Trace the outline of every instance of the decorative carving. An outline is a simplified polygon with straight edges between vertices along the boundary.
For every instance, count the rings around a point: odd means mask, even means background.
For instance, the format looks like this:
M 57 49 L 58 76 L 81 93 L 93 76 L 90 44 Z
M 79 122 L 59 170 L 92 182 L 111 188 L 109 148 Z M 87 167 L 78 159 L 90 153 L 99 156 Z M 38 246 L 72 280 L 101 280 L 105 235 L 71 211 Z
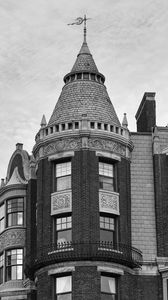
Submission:
M 99 139 L 95 138 L 97 139 L 89 139 L 88 144 L 90 148 L 105 150 L 111 151 L 115 153 L 117 153 L 124 156 L 126 155 L 126 147 L 122 145 L 119 143 L 112 141 L 103 139 Z
M 113 213 L 119 215 L 119 195 L 116 193 L 105 192 L 99 191 L 99 205 L 100 211 L 105 212 Z
M 9 229 L 3 232 L 0 237 L 0 249 L 1 251 L 6 248 L 10 246 L 24 246 L 25 244 L 25 229 L 17 228 L 11 228 L 13 229 Z
M 75 149 L 73 150 L 78 149 L 81 147 L 81 139 L 79 138 L 74 138 L 72 139 L 61 139 L 44 147 L 44 155 L 46 155 L 61 151 L 66 150 Z
M 57 192 L 52 194 L 51 197 L 51 215 L 58 214 L 58 213 L 67 212 L 71 211 L 72 207 L 72 202 L 71 191 L 67 192 Z

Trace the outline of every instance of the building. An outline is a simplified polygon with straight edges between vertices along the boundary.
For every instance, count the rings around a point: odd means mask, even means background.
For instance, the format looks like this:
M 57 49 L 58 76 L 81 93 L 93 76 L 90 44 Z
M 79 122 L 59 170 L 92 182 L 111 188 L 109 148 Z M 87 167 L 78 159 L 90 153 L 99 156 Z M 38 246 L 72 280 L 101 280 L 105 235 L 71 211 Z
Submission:
M 36 136 L 32 157 L 25 151 L 22 144 L 17 144 L 8 166 L 6 180 L 1 180 L 0 197 L 0 300 L 30 299 L 45 300 L 49 299 L 66 300 L 93 300 L 106 300 L 110 299 L 121 300 L 167 300 L 168 258 L 168 153 L 168 127 L 156 127 L 155 93 L 145 93 L 136 114 L 137 132 L 129 132 L 126 114 L 121 125 L 104 85 L 105 77 L 98 70 L 84 37 L 84 41 L 71 71 L 64 78 L 64 86 L 48 123 L 43 115 L 40 129 Z

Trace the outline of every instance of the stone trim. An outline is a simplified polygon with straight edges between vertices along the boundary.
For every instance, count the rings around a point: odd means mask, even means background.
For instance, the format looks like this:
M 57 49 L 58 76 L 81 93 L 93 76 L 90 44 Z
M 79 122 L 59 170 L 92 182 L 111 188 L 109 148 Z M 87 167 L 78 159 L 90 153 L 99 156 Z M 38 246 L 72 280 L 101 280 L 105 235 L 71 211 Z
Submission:
M 115 192 L 108 192 L 103 190 L 99 190 L 99 208 L 100 212 L 103 212 L 110 213 L 118 215 L 120 214 L 119 209 L 119 194 Z
M 72 210 L 72 192 L 71 190 L 67 191 L 68 190 L 59 192 L 55 192 L 51 194 L 51 215 L 55 215 L 60 213 L 71 212 Z
M 51 275 L 63 273 L 71 272 L 75 271 L 75 267 L 73 266 L 69 266 L 67 267 L 55 268 L 48 271 L 48 275 Z
M 63 152 L 48 156 L 48 160 L 50 161 L 57 160 L 61 158 L 73 157 L 74 155 L 74 151 L 65 151 L 67 152 Z
M 97 266 L 97 271 L 102 272 L 106 272 L 120 275 L 124 275 L 124 273 L 123 269 L 115 267 L 111 267 L 101 266 Z

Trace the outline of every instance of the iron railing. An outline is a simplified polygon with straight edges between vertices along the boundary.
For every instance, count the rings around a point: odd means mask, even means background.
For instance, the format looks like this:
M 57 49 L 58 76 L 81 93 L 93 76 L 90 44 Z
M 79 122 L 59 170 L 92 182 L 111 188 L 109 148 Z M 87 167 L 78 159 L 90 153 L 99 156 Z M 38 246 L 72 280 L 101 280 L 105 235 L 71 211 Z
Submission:
M 36 258 L 29 260 L 27 257 L 27 262 L 31 268 L 31 269 L 36 270 L 47 265 L 56 263 L 61 262 L 70 261 L 89 260 L 96 261 L 94 260 L 102 261 L 113 262 L 128 266 L 132 268 L 140 267 L 142 263 L 142 255 L 141 251 L 131 246 L 119 243 L 101 242 L 100 241 L 96 242 L 85 242 L 80 241 L 76 242 L 68 242 L 64 243 L 52 244 L 38 248 L 38 253 Z

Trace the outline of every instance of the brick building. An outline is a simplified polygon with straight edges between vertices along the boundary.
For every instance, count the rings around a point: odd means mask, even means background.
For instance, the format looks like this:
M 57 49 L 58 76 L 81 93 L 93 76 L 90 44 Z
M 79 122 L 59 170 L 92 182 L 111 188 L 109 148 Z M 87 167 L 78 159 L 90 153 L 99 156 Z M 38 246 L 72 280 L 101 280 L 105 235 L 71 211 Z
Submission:
M 98 70 L 85 39 L 72 69 L 64 78 L 64 86 L 48 124 L 43 116 L 40 129 L 36 136 L 32 157 L 25 151 L 22 144 L 17 144 L 8 166 L 6 180 L 1 180 L 0 197 L 0 299 L 5 300 L 46 300 L 50 299 L 65 300 L 106 300 L 110 299 L 121 300 L 167 300 L 168 258 L 168 143 L 168 127 L 156 127 L 155 106 L 155 93 L 145 93 L 136 114 L 137 132 L 130 132 L 125 114 L 121 125 L 104 85 L 105 77 Z

